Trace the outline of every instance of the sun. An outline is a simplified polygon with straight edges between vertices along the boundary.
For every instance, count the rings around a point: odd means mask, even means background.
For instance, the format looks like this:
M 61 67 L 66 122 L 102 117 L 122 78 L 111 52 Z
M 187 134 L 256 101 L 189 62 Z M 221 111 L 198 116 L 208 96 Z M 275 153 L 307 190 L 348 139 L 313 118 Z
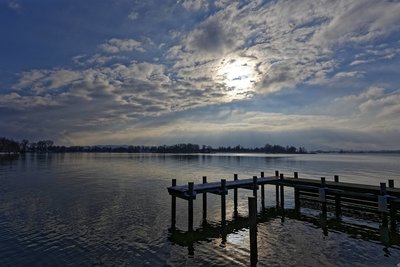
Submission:
M 220 68 L 217 74 L 218 80 L 224 84 L 226 89 L 226 93 L 227 97 L 231 100 L 248 98 L 254 91 L 254 86 L 256 75 L 253 61 L 246 59 L 239 58 L 239 59 L 222 60 Z

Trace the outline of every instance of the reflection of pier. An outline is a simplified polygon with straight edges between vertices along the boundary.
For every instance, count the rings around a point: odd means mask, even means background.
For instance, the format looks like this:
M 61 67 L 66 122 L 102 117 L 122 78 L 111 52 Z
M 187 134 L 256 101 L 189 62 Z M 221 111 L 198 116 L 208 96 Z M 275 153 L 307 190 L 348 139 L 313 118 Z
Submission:
M 328 230 L 344 233 L 350 236 L 359 237 L 373 241 L 382 242 L 385 246 L 400 245 L 400 235 L 396 232 L 390 231 L 387 226 L 381 225 L 379 229 L 375 227 L 346 222 L 334 217 L 330 218 L 321 213 L 320 216 L 315 216 L 305 213 L 301 213 L 296 209 L 287 209 L 283 210 L 272 207 L 261 210 L 257 214 L 257 223 L 264 223 L 274 219 L 279 218 L 283 221 L 287 218 L 309 223 L 321 228 L 323 234 L 328 236 Z M 194 254 L 194 243 L 201 241 L 207 241 L 212 238 L 221 238 L 224 243 L 228 234 L 232 234 L 244 229 L 249 228 L 249 217 L 236 215 L 231 220 L 227 220 L 225 225 L 203 221 L 200 227 L 192 231 L 183 231 L 176 229 L 170 229 L 170 233 L 169 240 L 178 245 L 188 247 L 189 254 Z M 304 203 L 303 207 L 312 208 L 311 203 Z M 349 209 L 347 214 L 351 215 L 352 211 Z
M 347 233 L 359 231 L 361 235 L 367 234 L 370 240 L 380 240 L 389 246 L 391 241 L 386 241 L 388 234 L 388 217 L 390 217 L 390 227 L 392 231 L 396 231 L 397 225 L 397 211 L 400 204 L 400 188 L 394 188 L 394 181 L 389 179 L 389 188 L 386 187 L 386 183 L 382 183 L 378 186 L 339 182 L 339 176 L 334 176 L 334 181 L 326 181 L 325 176 L 318 180 L 299 178 L 298 173 L 294 173 L 293 177 L 288 178 L 276 171 L 273 177 L 264 177 L 263 171 L 260 178 L 255 176 L 251 179 L 239 179 L 235 173 L 233 181 L 227 181 L 223 179 L 219 182 L 207 183 L 207 178 L 203 176 L 203 184 L 195 184 L 189 181 L 188 185 L 177 186 L 174 178 L 172 182 L 172 186 L 167 189 L 172 198 L 171 215 L 171 240 L 176 243 L 188 246 L 190 254 L 193 249 L 193 242 L 215 237 L 226 238 L 227 234 L 243 228 L 250 227 L 250 239 L 251 263 L 257 262 L 257 222 L 263 222 L 278 216 L 311 221 L 321 227 L 326 235 L 328 228 Z M 193 230 L 193 201 L 199 193 L 203 197 L 203 218 L 205 223 L 207 216 L 207 193 L 221 195 L 221 225 L 211 225 L 204 223 L 199 229 Z M 374 213 L 379 215 L 382 221 L 381 230 L 378 234 L 373 228 L 353 226 L 340 220 L 342 213 L 345 209 L 350 209 L 354 212 L 360 212 L 364 214 Z M 175 229 L 176 215 L 176 201 L 177 197 L 188 201 L 188 232 L 182 232 Z M 253 191 L 253 197 L 249 197 L 249 218 L 238 217 L 237 209 L 238 205 L 238 189 L 247 189 Z M 321 215 L 318 221 L 300 214 L 300 201 L 318 203 L 317 207 L 321 209 Z M 276 208 L 265 210 L 265 188 L 268 184 L 276 187 Z M 234 192 L 234 220 L 226 221 L 226 195 L 232 188 Z M 284 210 L 284 187 L 293 187 L 295 207 L 293 210 Z M 261 204 L 263 212 L 257 214 L 257 198 L 259 188 L 261 188 Z M 334 219 L 328 219 L 327 211 L 330 206 L 334 207 Z M 399 244 L 399 238 L 396 233 L 394 243 Z

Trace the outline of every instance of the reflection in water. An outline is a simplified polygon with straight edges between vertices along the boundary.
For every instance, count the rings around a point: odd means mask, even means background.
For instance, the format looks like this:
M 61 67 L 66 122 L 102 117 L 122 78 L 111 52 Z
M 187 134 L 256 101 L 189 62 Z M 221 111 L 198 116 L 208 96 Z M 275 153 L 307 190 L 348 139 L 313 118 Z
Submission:
M 378 229 L 370 226 L 349 222 L 345 222 L 336 218 L 328 218 L 326 213 L 321 213 L 316 216 L 309 212 L 301 213 L 295 209 L 278 209 L 271 207 L 257 213 L 257 223 L 269 226 L 269 222 L 278 219 L 283 223 L 286 223 L 284 218 L 297 221 L 312 225 L 321 229 L 323 236 L 328 237 L 329 232 L 334 233 L 344 233 L 350 238 L 360 239 L 370 241 L 380 241 L 383 245 L 383 250 L 386 256 L 390 255 L 390 247 L 400 250 L 400 236 L 398 232 L 390 231 L 387 225 L 380 225 Z M 228 238 L 231 243 L 235 244 L 236 234 L 249 228 L 249 218 L 244 216 L 238 216 L 226 221 L 226 226 L 215 223 L 209 223 L 204 220 L 200 227 L 193 231 L 183 231 L 176 229 L 169 229 L 169 235 L 168 239 L 175 244 L 189 248 L 189 255 L 194 255 L 195 245 L 203 241 L 207 242 L 212 239 L 221 239 L 221 244 L 225 244 Z M 241 244 L 244 241 L 242 237 L 238 236 Z M 260 247 L 261 252 L 264 248 Z
M 273 175 L 276 169 L 288 174 L 298 170 L 300 177 L 318 178 L 322 176 L 331 177 L 335 174 L 341 175 L 341 180 L 359 183 L 379 184 L 377 177 L 393 178 L 396 185 L 400 185 L 398 174 L 400 170 L 399 157 L 395 155 L 304 155 L 271 157 L 267 155 L 209 155 L 111 154 L 66 153 L 62 154 L 25 154 L 11 160 L 0 160 L 0 266 L 53 265 L 120 265 L 141 266 L 145 265 L 194 266 L 226 265 L 249 266 L 249 239 L 247 221 L 247 197 L 251 195 L 251 191 L 239 190 L 238 210 L 234 217 L 232 194 L 226 196 L 227 221 L 224 227 L 220 224 L 220 196 L 208 194 L 208 221 L 202 222 L 201 201 L 194 201 L 194 225 L 202 225 L 189 236 L 178 229 L 187 229 L 187 201 L 177 201 L 177 231 L 169 230 L 171 201 L 166 189 L 175 177 L 180 185 L 189 182 L 202 183 L 202 176 L 207 175 L 208 182 L 232 179 L 234 173 L 239 173 L 239 179 L 251 177 L 264 171 L 266 176 Z M 347 216 L 345 209 L 341 220 L 333 219 L 329 209 L 326 221 L 321 224 L 319 213 L 311 208 L 294 209 L 293 191 L 285 190 L 285 206 L 289 208 L 283 211 L 271 207 L 275 202 L 275 188 L 268 186 L 266 190 L 266 202 L 265 211 L 258 214 L 259 265 L 329 265 L 347 266 L 355 262 L 373 265 L 396 265 L 400 256 L 398 235 L 383 227 L 379 231 L 379 220 L 371 222 L 363 218 L 359 220 Z

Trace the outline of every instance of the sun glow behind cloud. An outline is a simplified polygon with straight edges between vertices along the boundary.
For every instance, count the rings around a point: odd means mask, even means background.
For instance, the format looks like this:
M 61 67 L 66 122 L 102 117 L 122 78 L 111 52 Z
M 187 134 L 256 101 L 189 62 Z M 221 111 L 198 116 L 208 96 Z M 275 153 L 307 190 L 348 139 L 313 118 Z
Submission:
M 225 59 L 221 60 L 221 65 L 218 71 L 216 76 L 216 80 L 224 84 L 228 91 L 226 95 L 227 95 L 228 100 L 236 100 L 243 99 L 251 97 L 254 93 L 255 89 L 255 84 L 260 78 L 256 71 L 255 62 L 249 59 L 245 58 L 232 58 L 228 60 Z

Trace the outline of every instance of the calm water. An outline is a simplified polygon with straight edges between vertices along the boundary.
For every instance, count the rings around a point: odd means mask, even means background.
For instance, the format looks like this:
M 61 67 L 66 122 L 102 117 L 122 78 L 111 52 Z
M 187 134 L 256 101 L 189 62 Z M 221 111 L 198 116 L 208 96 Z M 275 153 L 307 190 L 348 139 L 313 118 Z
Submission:
M 200 232 L 210 233 L 190 242 L 184 232 L 170 233 L 170 198 L 166 189 L 171 183 L 171 178 L 177 178 L 179 185 L 190 181 L 201 182 L 203 174 L 207 176 L 209 181 L 218 181 L 222 178 L 233 179 L 233 173 L 238 173 L 240 178 L 249 178 L 264 171 L 268 177 L 278 170 L 288 175 L 297 170 L 302 177 L 333 179 L 333 175 L 339 174 L 341 181 L 375 184 L 390 178 L 395 180 L 395 185 L 400 185 L 400 155 L 301 155 L 297 156 L 221 155 L 87 154 L 55 154 L 51 155 L 27 155 L 13 161 L 0 160 L 0 266 L 49 266 L 62 265 L 85 266 L 91 265 L 146 266 L 207 266 L 214 265 L 249 266 L 249 248 L 248 229 L 240 226 L 240 222 L 225 231 L 218 231 L 220 217 L 219 196 L 208 195 L 208 224 L 202 224 L 201 205 L 201 196 L 194 202 L 195 214 L 195 227 Z M 379 221 L 344 216 L 342 223 L 335 222 L 328 213 L 328 221 L 322 222 L 319 218 L 319 211 L 302 207 L 301 216 L 292 216 L 290 211 L 293 206 L 293 191 L 287 188 L 285 203 L 289 213 L 284 218 L 270 209 L 268 214 L 262 214 L 262 222 L 258 224 L 258 240 L 259 266 L 396 266 L 400 261 L 399 238 L 380 229 Z M 183 231 L 187 230 L 187 202 L 177 199 L 177 227 Z M 239 190 L 239 216 L 247 216 L 247 196 L 251 196 L 251 191 Z M 266 186 L 267 207 L 275 206 L 275 188 Z M 233 201 L 231 192 L 227 198 L 227 215 L 229 219 L 233 217 Z

